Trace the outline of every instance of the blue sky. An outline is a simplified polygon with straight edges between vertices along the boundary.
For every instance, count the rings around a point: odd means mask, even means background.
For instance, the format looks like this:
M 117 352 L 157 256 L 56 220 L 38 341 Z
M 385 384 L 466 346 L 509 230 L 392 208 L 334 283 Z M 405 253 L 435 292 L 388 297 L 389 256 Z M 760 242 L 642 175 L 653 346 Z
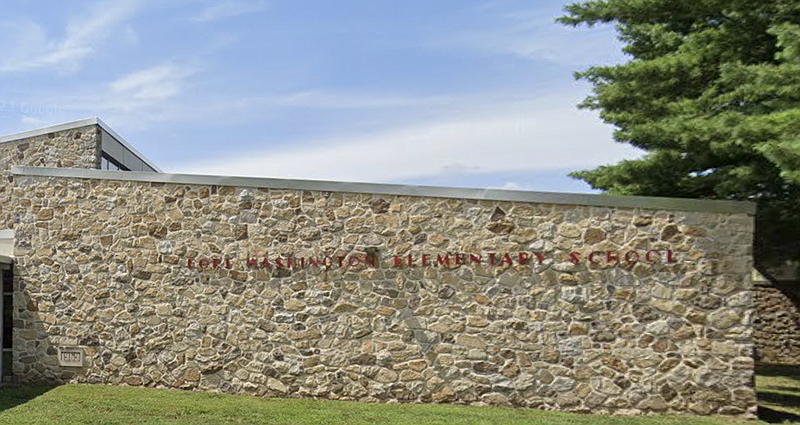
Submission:
M 625 61 L 611 27 L 571 29 L 554 23 L 565 1 L 375 0 L 216 0 L 130 0 L 74 2 L 6 0 L 0 24 L 0 135 L 97 115 L 167 172 L 504 188 L 547 191 L 587 192 L 590 187 L 565 175 L 570 172 L 637 156 L 635 149 L 611 141 L 611 127 L 602 123 L 595 112 L 578 110 L 575 105 L 590 92 L 588 84 L 573 80 L 573 72 L 595 64 L 609 64 Z

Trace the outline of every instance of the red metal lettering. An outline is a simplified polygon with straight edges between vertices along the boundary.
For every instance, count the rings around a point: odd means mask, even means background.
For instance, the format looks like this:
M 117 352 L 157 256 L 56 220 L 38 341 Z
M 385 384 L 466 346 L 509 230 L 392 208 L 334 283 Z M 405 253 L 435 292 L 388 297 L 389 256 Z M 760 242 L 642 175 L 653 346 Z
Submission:
M 640 256 L 638 252 L 634 251 L 628 251 L 625 255 L 625 261 L 629 263 L 636 263 L 640 260 Z M 631 254 L 635 254 L 635 258 L 631 259 Z

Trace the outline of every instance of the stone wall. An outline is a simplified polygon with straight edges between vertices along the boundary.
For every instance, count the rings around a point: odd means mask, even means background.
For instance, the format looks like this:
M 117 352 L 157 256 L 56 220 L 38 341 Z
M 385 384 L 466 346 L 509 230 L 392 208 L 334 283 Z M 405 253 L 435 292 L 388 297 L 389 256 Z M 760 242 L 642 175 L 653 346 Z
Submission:
M 85 127 L 51 133 L 45 135 L 21 139 L 9 142 L 0 143 L 0 177 L 3 181 L 0 185 L 0 230 L 14 229 L 15 220 L 11 197 L 13 177 L 10 172 L 11 167 L 16 165 L 28 166 L 100 169 L 101 136 L 98 126 L 87 126 Z
M 765 364 L 800 364 L 800 284 L 773 284 L 765 280 L 757 282 L 755 289 L 756 314 L 754 324 L 754 339 L 756 347 L 756 361 Z
M 85 382 L 193 389 L 269 396 L 419 402 L 482 403 L 604 413 L 664 412 L 752 416 L 755 411 L 753 376 L 751 251 L 752 217 L 748 215 L 360 194 L 16 175 L 15 206 L 22 216 L 16 232 L 14 370 L 17 381 Z M 674 250 L 674 263 L 574 265 L 566 252 L 619 251 Z M 509 263 L 435 265 L 436 254 L 545 252 L 545 263 Z M 56 355 L 58 346 L 83 346 L 87 357 L 83 369 L 59 367 Z M 313 258 L 320 255 L 334 257 L 330 267 L 278 267 L 275 258 Z M 247 268 L 247 258 L 271 258 L 273 267 Z M 365 266 L 368 258 L 378 258 L 380 267 Z M 404 265 L 410 253 L 415 265 Z

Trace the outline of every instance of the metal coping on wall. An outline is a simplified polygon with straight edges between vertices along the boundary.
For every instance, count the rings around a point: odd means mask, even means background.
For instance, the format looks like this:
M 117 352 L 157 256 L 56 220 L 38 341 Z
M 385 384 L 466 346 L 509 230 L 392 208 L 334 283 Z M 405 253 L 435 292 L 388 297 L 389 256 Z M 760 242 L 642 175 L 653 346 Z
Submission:
M 160 173 L 162 170 L 154 164 L 125 140 L 117 133 L 101 120 L 96 117 L 94 117 L 36 129 L 4 136 L 0 136 L 0 143 L 5 143 L 48 134 L 87 126 L 96 125 L 100 127 L 102 131 L 106 133 L 117 142 L 123 146 L 137 157 L 137 158 L 150 167 Z
M 657 210 L 728 213 L 755 214 L 756 203 L 743 201 L 704 200 L 676 198 L 580 194 L 489 189 L 482 189 L 386 184 L 342 182 L 314 180 L 294 180 L 266 178 L 202 175 L 136 172 L 104 171 L 97 170 L 15 166 L 11 170 L 12 174 L 22 176 L 70 178 L 198 185 L 212 185 L 270 189 L 357 193 L 381 195 L 446 198 L 557 204 L 608 207 L 637 208 Z

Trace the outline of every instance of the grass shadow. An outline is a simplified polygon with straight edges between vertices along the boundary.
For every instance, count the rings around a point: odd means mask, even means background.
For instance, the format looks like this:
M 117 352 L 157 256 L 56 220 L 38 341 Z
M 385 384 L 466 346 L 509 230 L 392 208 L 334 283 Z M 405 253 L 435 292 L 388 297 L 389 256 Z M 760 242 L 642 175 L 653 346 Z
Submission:
M 770 391 L 784 393 L 796 393 L 800 397 L 800 386 L 773 385 L 769 385 L 762 390 L 768 392 Z
M 800 395 L 789 394 L 764 391 L 758 391 L 758 399 L 767 403 L 783 406 L 792 409 L 800 409 Z
M 770 423 L 800 423 L 800 365 L 783 365 L 765 364 L 756 366 L 756 372 L 758 376 L 757 396 L 759 401 L 758 415 L 761 420 Z
M 774 409 L 763 406 L 758 406 L 758 418 L 762 421 L 769 423 L 793 423 L 800 422 L 800 415 L 785 411 L 779 410 Z
M 24 404 L 33 399 L 55 388 L 58 385 L 41 385 L 37 386 L 5 386 L 0 389 L 0 412 L 7 410 L 19 405 Z
M 765 364 L 756 365 L 756 373 L 761 376 L 774 377 L 782 377 L 797 381 L 800 381 L 800 365 L 787 365 Z

